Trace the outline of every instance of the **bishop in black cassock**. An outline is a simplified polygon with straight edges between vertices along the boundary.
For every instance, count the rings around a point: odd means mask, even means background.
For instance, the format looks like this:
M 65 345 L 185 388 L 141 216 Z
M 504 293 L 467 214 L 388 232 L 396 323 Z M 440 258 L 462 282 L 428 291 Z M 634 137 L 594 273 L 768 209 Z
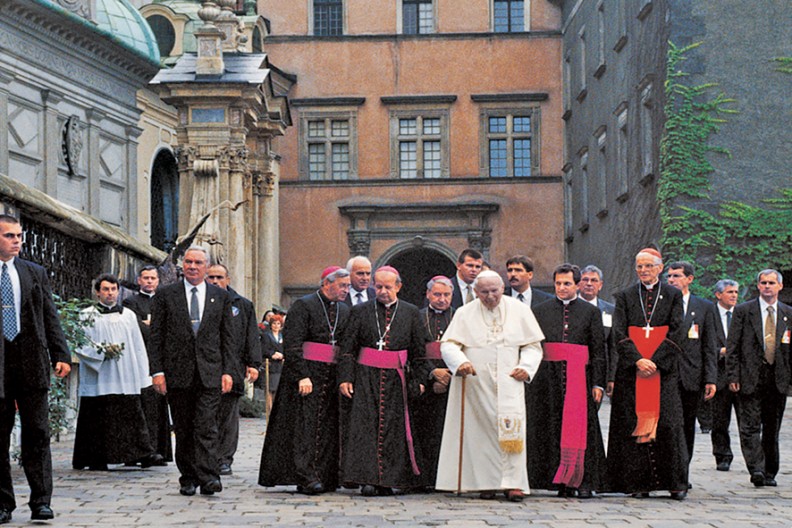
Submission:
M 338 487 L 339 435 L 338 388 L 336 366 L 337 355 L 321 358 L 304 351 L 304 345 L 311 343 L 335 348 L 338 337 L 347 322 L 350 308 L 343 302 L 349 289 L 349 272 L 341 268 L 331 266 L 322 273 L 322 287 L 316 292 L 298 299 L 290 308 L 283 331 L 284 351 L 284 365 L 269 421 L 263 449 L 258 483 L 263 486 L 297 485 L 300 493 L 315 494 L 334 490 Z
M 601 313 L 598 308 L 577 297 L 577 284 L 581 278 L 577 266 L 563 265 L 558 267 L 554 276 L 557 297 L 534 308 L 534 314 L 546 338 L 543 344 L 558 343 L 587 346 L 588 359 L 585 368 L 586 419 L 586 443 L 584 455 L 584 471 L 581 485 L 568 487 L 554 481 L 562 459 L 562 432 L 565 398 L 569 385 L 575 381 L 568 375 L 569 361 L 553 361 L 543 360 L 532 383 L 526 387 L 528 473 L 531 488 L 546 489 L 559 489 L 559 495 L 574 496 L 576 486 L 580 491 L 580 498 L 591 498 L 592 492 L 602 489 L 606 469 L 604 445 L 599 422 L 598 410 L 606 383 L 606 356 Z M 596 401 L 593 394 L 598 389 Z
M 617 351 L 618 359 L 612 403 L 608 448 L 608 484 L 611 491 L 631 493 L 637 496 L 645 496 L 653 490 L 670 490 L 674 499 L 684 499 L 687 494 L 687 472 L 688 458 L 683 426 L 682 409 L 677 362 L 681 351 L 677 344 L 682 330 L 683 303 L 681 291 L 660 283 L 658 278 L 663 269 L 662 258 L 655 249 L 644 249 L 636 256 L 636 270 L 639 276 L 639 282 L 615 294 L 616 305 L 612 330 Z M 654 431 L 640 437 L 634 435 L 639 420 L 636 414 L 636 397 L 638 378 L 647 371 L 647 366 L 630 335 L 630 326 L 641 335 L 653 336 L 667 327 L 667 334 L 649 360 L 660 376 L 659 416 Z
M 386 266 L 375 273 L 376 299 L 353 307 L 348 324 L 342 338 L 342 356 L 339 366 L 339 379 L 342 395 L 353 399 L 345 442 L 348 448 L 343 461 L 343 475 L 346 482 L 361 484 L 363 495 L 390 494 L 393 488 L 409 489 L 423 484 L 412 435 L 411 418 L 406 404 L 408 399 L 407 391 L 414 396 L 423 390 L 428 372 L 417 360 L 424 355 L 424 334 L 417 307 L 396 298 L 401 285 L 397 270 Z M 401 370 L 393 367 L 404 365 Z
M 419 361 L 428 374 L 425 380 L 426 390 L 419 396 L 410 402 L 413 420 L 415 440 L 422 458 L 420 464 L 424 486 L 434 487 L 448 399 L 448 391 L 452 376 L 440 354 L 440 342 L 452 318 L 454 310 L 451 306 L 453 287 L 451 280 L 443 276 L 436 276 L 427 283 L 427 298 L 430 304 L 418 312 L 425 331 L 425 355 Z

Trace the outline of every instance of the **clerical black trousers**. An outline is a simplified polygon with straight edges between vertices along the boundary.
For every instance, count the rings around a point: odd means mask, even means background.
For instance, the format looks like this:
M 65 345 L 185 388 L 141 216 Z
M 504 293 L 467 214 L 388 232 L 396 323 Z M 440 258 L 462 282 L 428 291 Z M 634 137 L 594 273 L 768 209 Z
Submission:
M 759 384 L 753 394 L 747 395 L 740 393 L 740 438 L 743 455 L 750 473 L 762 472 L 766 477 L 774 478 L 779 468 L 779 431 L 787 400 L 786 394 L 779 393 L 776 387 L 774 366 L 765 364 L 761 368 Z

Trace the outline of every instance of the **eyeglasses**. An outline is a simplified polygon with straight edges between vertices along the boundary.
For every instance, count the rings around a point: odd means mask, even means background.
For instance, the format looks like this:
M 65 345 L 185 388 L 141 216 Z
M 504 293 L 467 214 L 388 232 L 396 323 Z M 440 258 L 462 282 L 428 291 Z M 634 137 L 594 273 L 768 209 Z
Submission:
M 635 269 L 639 271 L 642 270 L 647 269 L 651 269 L 659 265 L 657 264 L 636 264 Z

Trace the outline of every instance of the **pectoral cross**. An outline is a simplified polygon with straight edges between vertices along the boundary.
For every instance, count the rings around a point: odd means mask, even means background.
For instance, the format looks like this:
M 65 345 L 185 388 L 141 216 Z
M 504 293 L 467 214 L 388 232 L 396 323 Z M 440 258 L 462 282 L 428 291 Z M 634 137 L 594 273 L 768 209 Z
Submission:
M 654 330 L 654 328 L 650 326 L 648 322 L 644 328 L 645 334 L 645 338 L 648 339 L 650 334 L 650 332 Z
M 382 337 L 377 343 L 379 352 L 380 351 L 383 351 L 384 347 L 386 343 L 385 342 L 384 337 Z
M 331 339 L 329 343 L 331 346 L 335 346 L 337 342 L 334 338 L 332 339 Z

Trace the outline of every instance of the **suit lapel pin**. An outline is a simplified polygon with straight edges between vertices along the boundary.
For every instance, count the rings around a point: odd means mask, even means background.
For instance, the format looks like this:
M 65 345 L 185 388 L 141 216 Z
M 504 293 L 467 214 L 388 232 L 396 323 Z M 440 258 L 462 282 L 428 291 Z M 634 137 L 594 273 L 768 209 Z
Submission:
M 664 296 L 660 295 L 659 294 L 658 299 L 663 299 L 663 297 Z
M 210 300 L 211 303 L 214 303 L 215 301 L 214 297 L 213 299 L 212 297 Z

